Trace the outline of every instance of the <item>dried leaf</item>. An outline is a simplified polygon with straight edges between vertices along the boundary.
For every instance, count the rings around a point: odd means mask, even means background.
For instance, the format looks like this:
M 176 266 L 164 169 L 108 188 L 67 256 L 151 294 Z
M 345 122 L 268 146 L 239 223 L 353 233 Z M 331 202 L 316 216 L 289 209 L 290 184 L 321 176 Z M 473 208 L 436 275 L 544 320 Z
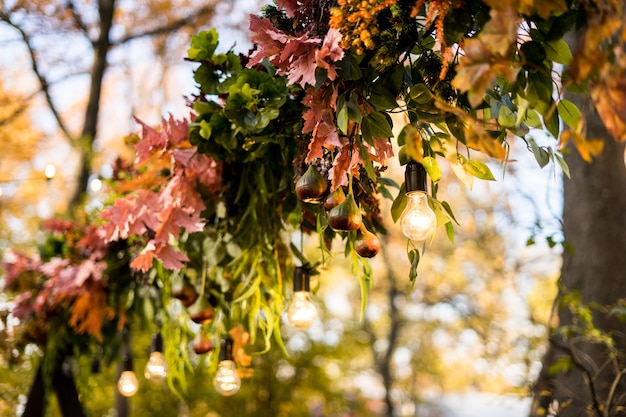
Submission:
M 623 69 L 613 68 L 597 81 L 590 85 L 590 92 L 598 113 L 608 132 L 618 141 L 622 141 L 626 140 L 626 71 Z

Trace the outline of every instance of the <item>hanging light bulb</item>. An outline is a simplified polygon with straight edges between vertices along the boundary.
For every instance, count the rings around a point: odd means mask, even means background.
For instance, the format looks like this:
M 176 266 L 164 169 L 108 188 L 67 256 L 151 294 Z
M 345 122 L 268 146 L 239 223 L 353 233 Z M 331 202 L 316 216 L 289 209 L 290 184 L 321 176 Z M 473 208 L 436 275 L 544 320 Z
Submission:
M 55 165 L 51 164 L 47 164 L 45 167 L 44 172 L 44 174 L 47 180 L 50 180 L 54 178 L 56 174 L 56 169 Z
M 428 205 L 427 184 L 426 172 L 423 166 L 416 162 L 409 162 L 406 167 L 405 176 L 405 182 L 407 201 L 407 205 L 401 217 L 400 222 L 403 234 L 408 238 L 414 241 L 424 241 L 434 234 L 437 222 L 436 215 Z
M 287 319 L 290 325 L 298 329 L 303 330 L 307 329 L 316 321 L 318 314 L 316 309 L 310 299 L 310 279 L 308 271 L 305 267 L 300 266 L 295 268 L 294 277 L 294 281 L 293 300 L 287 311 Z
M 219 361 L 218 370 L 213 381 L 216 391 L 223 396 L 231 396 L 239 391 L 241 384 L 241 380 L 236 368 L 236 365 L 233 359 L 232 348 L 233 350 L 233 340 L 229 338 L 222 340 Z
M 129 352 L 124 353 L 123 366 L 123 370 L 118 381 L 117 386 L 120 394 L 126 397 L 130 397 L 136 394 L 139 386 L 137 378 L 133 370 L 133 364 L 132 357 Z
M 164 358 L 163 351 L 163 339 L 161 333 L 155 333 L 152 337 L 152 344 L 150 357 L 146 365 L 144 374 L 146 379 L 157 382 L 161 381 L 167 377 L 167 365 Z

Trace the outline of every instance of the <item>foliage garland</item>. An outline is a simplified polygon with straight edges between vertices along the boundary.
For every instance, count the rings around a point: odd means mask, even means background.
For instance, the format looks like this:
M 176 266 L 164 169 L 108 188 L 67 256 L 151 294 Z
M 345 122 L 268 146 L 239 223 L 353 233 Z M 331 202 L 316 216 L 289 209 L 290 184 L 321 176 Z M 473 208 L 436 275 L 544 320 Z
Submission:
M 121 329 L 141 319 L 146 328 L 155 320 L 165 330 L 167 359 L 171 362 L 170 387 L 184 389 L 184 372 L 190 365 L 186 342 L 194 334 L 189 323 L 201 309 L 207 318 L 196 331 L 235 337 L 235 360 L 244 368 L 250 365 L 250 352 L 265 353 L 274 341 L 281 345 L 280 328 L 286 282 L 296 262 L 315 268 L 290 241 L 290 233 L 318 233 L 324 261 L 336 236 L 345 243 L 345 255 L 353 261 L 355 274 L 360 276 L 365 304 L 371 273 L 367 260 L 354 249 L 365 232 L 384 233 L 378 197 L 393 198 L 392 215 L 397 220 L 406 202 L 402 186 L 381 175 L 391 151 L 395 113 L 404 115 L 397 140 L 400 162 L 417 161 L 425 166 L 433 185 L 429 203 L 452 241 L 454 216 L 448 203 L 437 200 L 437 183 L 443 174 L 443 160 L 469 186 L 472 178 L 494 180 L 490 169 L 476 154 L 505 162 L 511 137 L 523 139 L 542 167 L 552 160 L 568 172 L 559 151 L 571 140 L 586 160 L 602 150 L 602 141 L 584 138 L 584 120 L 574 104 L 560 97 L 564 88 L 592 94 L 608 129 L 622 141 L 626 124 L 617 106 L 625 92 L 613 88 L 625 83 L 622 8 L 617 1 L 555 1 L 341 0 L 337 2 L 281 0 L 250 19 L 255 49 L 247 56 L 216 52 L 219 38 L 215 29 L 195 35 L 187 56 L 198 65 L 194 75 L 200 91 L 189 100 L 193 111 L 189 121 L 164 120 L 160 129 L 142 125 L 142 137 L 130 136 L 138 155 L 134 164 L 118 161 L 111 187 L 110 201 L 102 212 L 81 222 L 48 221 L 48 238 L 35 258 L 14 252 L 5 262 L 5 288 L 17 293 L 13 315 L 21 319 L 25 340 L 45 345 L 48 359 L 73 349 L 76 354 L 92 353 L 104 345 L 107 359 L 118 356 Z M 328 214 L 322 205 L 297 200 L 293 186 L 312 166 L 333 193 L 342 190 L 357 207 L 344 209 L 362 219 L 361 230 L 341 231 L 329 227 Z M 562 37 L 576 25 L 586 28 L 581 48 L 573 54 Z M 557 146 L 539 146 L 531 137 L 532 128 L 543 128 L 560 141 Z M 410 281 L 416 279 L 420 250 L 409 243 Z M 555 77 L 557 64 L 568 66 L 558 84 Z M 400 190 L 395 198 L 389 188 Z

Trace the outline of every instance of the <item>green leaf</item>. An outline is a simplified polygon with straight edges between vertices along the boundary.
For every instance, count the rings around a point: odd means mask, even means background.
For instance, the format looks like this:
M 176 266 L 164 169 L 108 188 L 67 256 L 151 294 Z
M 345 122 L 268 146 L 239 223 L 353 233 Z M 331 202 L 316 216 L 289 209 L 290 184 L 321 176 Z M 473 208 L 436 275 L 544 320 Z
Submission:
M 461 225 L 460 224 L 455 217 L 453 212 L 448 202 L 444 201 L 440 201 L 441 204 L 445 210 L 450 219 L 452 219 L 457 225 Z
M 388 138 L 393 136 L 393 131 L 386 117 L 381 112 L 374 112 L 369 114 L 364 118 L 362 119 L 361 130 L 366 141 L 371 142 L 373 137 L 382 138 Z
M 523 65 L 527 65 L 530 64 L 535 65 L 539 65 L 543 62 L 547 55 L 545 49 L 541 43 L 535 40 L 531 40 L 524 43 L 520 48 L 520 53 L 522 60 Z
M 417 268 L 419 264 L 420 258 L 420 254 L 418 250 L 414 249 L 408 252 L 408 254 L 410 265 L 409 278 L 410 282 L 415 282 L 416 279 L 418 274 L 417 273 Z
M 509 108 L 505 106 L 501 106 L 499 112 L 498 118 L 498 122 L 501 126 L 506 127 L 514 127 L 516 124 L 516 117 L 514 113 Z
M 555 110 L 550 116 L 548 119 L 544 119 L 544 122 L 547 130 L 551 133 L 553 137 L 558 138 L 559 136 L 559 129 L 560 131 L 559 122 L 559 116 L 558 109 L 555 109 Z
M 365 169 L 367 173 L 369 178 L 374 182 L 376 182 L 377 176 L 374 170 L 368 151 L 360 140 L 357 140 L 361 157 L 362 161 L 362 165 Z
M 403 184 L 396 198 L 392 203 L 391 212 L 394 223 L 400 218 L 405 208 L 407 203 L 407 199 L 405 189 L 405 185 Z
M 400 189 L 400 185 L 394 180 L 390 178 L 384 177 L 380 177 L 376 180 L 380 183 L 386 186 L 390 186 L 395 188 Z
M 360 62 L 363 57 L 352 53 L 346 53 L 343 58 L 338 64 L 339 73 L 341 77 L 345 80 L 357 80 L 362 77 L 362 73 L 360 69 Z
M 549 375 L 555 375 L 559 373 L 563 373 L 567 372 L 573 368 L 573 362 L 569 356 L 561 356 L 558 360 L 549 367 Z
M 419 104 L 425 104 L 431 101 L 433 97 L 432 93 L 428 87 L 424 84 L 415 84 L 411 89 L 409 95 L 411 99 L 415 101 Z
M 211 30 L 201 32 L 193 36 L 192 38 L 190 47 L 187 52 L 189 59 L 196 61 L 207 60 L 211 58 L 218 45 L 218 34 L 216 28 L 209 29 Z
M 339 109 L 337 113 L 337 126 L 340 131 L 344 134 L 347 134 L 348 126 L 349 122 L 348 111 L 347 105 L 343 104 Z
M 496 181 L 491 171 L 487 165 L 480 161 L 476 160 L 471 160 L 463 165 L 464 170 L 475 177 L 479 179 L 485 180 Z
M 532 109 L 528 109 L 524 121 L 528 126 L 536 128 L 541 128 L 543 127 L 540 115 L 539 114 L 536 110 Z
M 407 164 L 413 160 L 409 154 L 406 145 L 400 147 L 398 154 L 398 159 L 401 166 L 403 166 Z
M 452 223 L 453 222 L 448 222 L 445 224 L 446 234 L 449 240 L 452 244 L 454 244 L 455 238 L 454 227 Z
M 554 157 L 566 176 L 569 178 L 571 178 L 570 174 L 569 167 L 566 162 L 560 154 L 555 152 L 554 154 L 553 152 Z
M 396 95 L 394 91 L 389 89 L 386 85 L 380 84 L 375 84 L 370 93 L 369 102 L 373 105 L 379 110 L 390 110 L 399 106 L 396 99 Z
M 211 137 L 212 129 L 211 125 L 204 120 L 203 119 L 200 123 L 200 128 L 199 132 L 201 137 L 205 139 L 209 139 Z
M 545 43 L 545 50 L 547 58 L 552 61 L 561 64 L 565 65 L 569 65 L 572 61 L 573 57 L 570 49 L 567 43 L 562 39 L 557 40 L 548 42 Z
M 423 159 L 422 163 L 432 181 L 435 182 L 439 181 L 442 177 L 442 171 L 438 163 L 435 158 L 426 155 Z
M 550 155 L 548 151 L 543 147 L 538 146 L 534 139 L 530 138 L 528 141 L 534 156 L 538 163 L 542 168 L 549 163 L 550 159 Z
M 571 101 L 566 99 L 563 99 L 559 101 L 557 106 L 559 114 L 564 123 L 574 130 L 578 130 L 580 125 L 581 117 L 581 113 L 577 106 Z

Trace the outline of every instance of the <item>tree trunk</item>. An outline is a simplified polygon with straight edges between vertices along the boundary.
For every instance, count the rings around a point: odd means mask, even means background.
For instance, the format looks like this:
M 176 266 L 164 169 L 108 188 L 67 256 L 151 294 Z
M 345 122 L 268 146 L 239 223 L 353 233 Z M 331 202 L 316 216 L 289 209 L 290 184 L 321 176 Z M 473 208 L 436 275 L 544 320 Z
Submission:
M 57 396 L 59 406 L 62 416 L 67 417 L 85 417 L 86 415 L 79 400 L 78 392 L 75 383 L 71 370 L 64 370 L 62 364 L 57 366 L 52 376 L 52 386 Z M 33 383 L 30 390 L 27 403 L 22 417 L 40 417 L 45 415 L 44 411 L 46 408 L 47 398 L 46 400 L 45 386 L 41 364 L 38 369 Z
M 91 80 L 89 92 L 89 97 L 85 114 L 83 127 L 78 145 L 79 149 L 79 166 L 77 184 L 69 205 L 71 210 L 80 206 L 87 189 L 89 177 L 92 173 L 92 158 L 93 146 L 98 129 L 98 119 L 100 111 L 100 102 L 104 77 L 107 67 L 107 57 L 111 44 L 109 35 L 113 22 L 116 0 L 98 0 L 100 31 L 98 38 L 93 44 L 94 52 L 94 59 L 91 72 Z
M 624 156 L 625 143 L 616 143 L 607 132 L 599 118 L 590 99 L 582 96 L 568 97 L 581 109 L 587 120 L 587 138 L 604 138 L 605 146 L 603 153 L 589 164 L 583 161 L 573 147 L 566 159 L 573 178 L 564 180 L 564 197 L 563 230 L 565 238 L 573 247 L 574 254 L 564 253 L 560 282 L 559 298 L 569 291 L 577 291 L 582 295 L 582 304 L 596 303 L 603 306 L 613 304 L 626 296 L 626 171 Z M 621 411 L 619 406 L 624 404 L 624 397 L 619 401 L 620 396 L 626 395 L 626 384 L 616 379 L 624 367 L 616 361 L 611 360 L 608 350 L 598 343 L 591 343 L 575 337 L 563 337 L 553 333 L 550 337 L 550 344 L 543 360 L 543 367 L 537 382 L 531 416 L 539 416 L 555 399 L 559 404 L 558 416 L 613 416 L 626 415 L 626 411 Z M 626 325 L 610 315 L 597 312 L 593 316 L 595 327 L 613 336 L 617 349 L 623 348 Z M 554 312 L 559 327 L 571 325 L 576 319 L 566 307 Z M 573 366 L 569 371 L 550 372 L 550 367 L 565 355 L 572 359 Z

